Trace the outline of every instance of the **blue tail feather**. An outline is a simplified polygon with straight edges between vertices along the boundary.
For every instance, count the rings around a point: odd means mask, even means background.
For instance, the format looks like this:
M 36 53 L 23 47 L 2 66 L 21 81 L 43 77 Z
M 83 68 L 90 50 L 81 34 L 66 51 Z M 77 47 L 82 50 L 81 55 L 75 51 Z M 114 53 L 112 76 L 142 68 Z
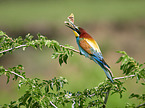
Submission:
M 109 70 L 101 68 L 104 70 L 104 71 L 108 79 L 113 83 L 113 81 L 111 73 L 110 74 Z
M 95 57 L 90 58 L 96 63 L 100 65 L 100 66 L 104 71 L 108 79 L 113 83 L 113 79 L 112 78 L 113 76 L 111 71 L 108 66 L 109 65 L 107 65 L 100 60 Z

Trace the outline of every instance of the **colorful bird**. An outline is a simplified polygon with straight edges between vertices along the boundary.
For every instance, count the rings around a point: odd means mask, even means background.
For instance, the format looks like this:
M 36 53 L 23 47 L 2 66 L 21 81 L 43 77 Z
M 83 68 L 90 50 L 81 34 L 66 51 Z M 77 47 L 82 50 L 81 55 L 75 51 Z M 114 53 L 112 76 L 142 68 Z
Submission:
M 67 21 L 63 22 L 67 25 L 66 26 L 72 29 L 74 33 L 76 38 L 76 42 L 77 42 L 80 52 L 80 54 L 82 54 L 94 61 L 95 63 L 99 64 L 104 71 L 108 79 L 113 83 L 113 78 L 112 80 L 113 75 L 108 64 L 105 61 L 103 57 L 100 49 L 98 45 L 94 39 L 82 28 L 75 25 L 74 24 L 74 15 L 72 14 L 68 17 L 69 21 Z

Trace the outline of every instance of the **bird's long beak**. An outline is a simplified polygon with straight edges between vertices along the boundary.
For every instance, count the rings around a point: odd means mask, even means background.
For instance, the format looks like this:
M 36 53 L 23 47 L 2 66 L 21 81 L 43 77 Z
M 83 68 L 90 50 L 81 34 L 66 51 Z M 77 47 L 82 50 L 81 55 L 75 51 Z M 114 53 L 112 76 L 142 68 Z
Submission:
M 69 21 L 64 21 L 65 25 L 68 27 L 72 29 L 76 36 L 80 35 L 80 31 L 77 26 L 72 23 Z

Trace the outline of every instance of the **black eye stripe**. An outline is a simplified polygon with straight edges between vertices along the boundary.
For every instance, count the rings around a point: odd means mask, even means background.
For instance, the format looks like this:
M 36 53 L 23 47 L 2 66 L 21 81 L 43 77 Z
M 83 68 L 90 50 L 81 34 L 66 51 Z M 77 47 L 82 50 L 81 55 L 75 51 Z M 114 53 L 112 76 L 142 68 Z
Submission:
M 81 34 L 79 30 L 79 29 L 76 28 L 76 32 L 80 35 Z

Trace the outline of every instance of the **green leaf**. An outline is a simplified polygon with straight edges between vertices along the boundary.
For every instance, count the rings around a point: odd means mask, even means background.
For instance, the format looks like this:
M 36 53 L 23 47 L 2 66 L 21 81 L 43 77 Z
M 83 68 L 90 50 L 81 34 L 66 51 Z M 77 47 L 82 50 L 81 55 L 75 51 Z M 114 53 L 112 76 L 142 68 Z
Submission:
M 64 54 L 60 54 L 59 58 L 59 62 L 60 66 L 62 65 L 63 61 L 62 57 L 63 55 Z
M 60 82 L 60 86 L 62 89 L 64 84 L 62 83 L 64 82 Z
M 2 31 L 0 31 L 0 36 L 3 36 L 7 34 Z
M 7 77 L 7 85 L 9 83 L 10 75 L 7 71 L 6 75 Z
M 138 98 L 140 96 L 137 94 L 132 93 L 129 97 L 130 98 L 134 98 L 134 97 Z
M 136 73 L 137 80 L 136 83 L 138 83 L 138 81 L 139 81 L 141 77 L 140 77 L 139 73 Z
M 126 92 L 126 88 L 124 87 L 121 88 L 124 89 Z
M 1 37 L 0 39 L 0 43 L 3 43 L 5 41 L 5 37 Z
M 0 76 L 4 74 L 5 72 L 5 68 L 4 70 L 3 66 L 0 66 Z
M 145 83 L 140 83 L 143 85 L 145 85 Z
M 59 53 L 53 53 L 51 57 L 52 59 L 56 59 L 58 57 Z
M 29 106 L 32 101 L 32 98 L 31 96 L 28 100 Z
M 70 56 L 73 56 L 73 53 L 75 52 L 71 51 L 70 52 Z
M 30 35 L 30 34 L 29 32 L 26 36 L 25 41 L 26 41 L 30 42 L 33 38 L 35 36 Z
M 122 58 L 123 56 L 122 63 L 122 64 L 126 64 L 128 61 L 128 55 L 123 55 Z
M 45 93 L 48 93 L 49 91 L 49 86 L 47 84 L 45 87 Z
M 116 62 L 117 63 L 121 62 L 123 58 L 124 57 L 120 57 Z
M 68 55 L 66 53 L 63 57 L 63 61 L 67 64 Z
M 25 68 L 21 65 L 19 65 L 18 64 L 17 69 L 22 70 Z
M 139 67 L 142 67 L 143 65 L 144 64 L 140 64 Z
M 45 46 L 50 47 L 50 40 L 45 40 Z
M 53 91 L 53 84 L 55 83 L 51 82 L 50 85 L 50 87 Z
M 126 74 L 127 76 L 130 72 L 131 74 L 131 72 L 134 68 L 134 66 L 129 66 L 128 70 L 127 68 L 126 70 Z
M 51 43 L 53 45 L 53 49 L 57 52 L 57 51 L 61 50 L 59 44 L 56 40 L 52 40 Z
M 58 85 L 56 87 L 58 92 L 60 90 L 60 86 Z
M 128 54 L 124 51 L 115 51 L 118 53 L 126 55 Z

